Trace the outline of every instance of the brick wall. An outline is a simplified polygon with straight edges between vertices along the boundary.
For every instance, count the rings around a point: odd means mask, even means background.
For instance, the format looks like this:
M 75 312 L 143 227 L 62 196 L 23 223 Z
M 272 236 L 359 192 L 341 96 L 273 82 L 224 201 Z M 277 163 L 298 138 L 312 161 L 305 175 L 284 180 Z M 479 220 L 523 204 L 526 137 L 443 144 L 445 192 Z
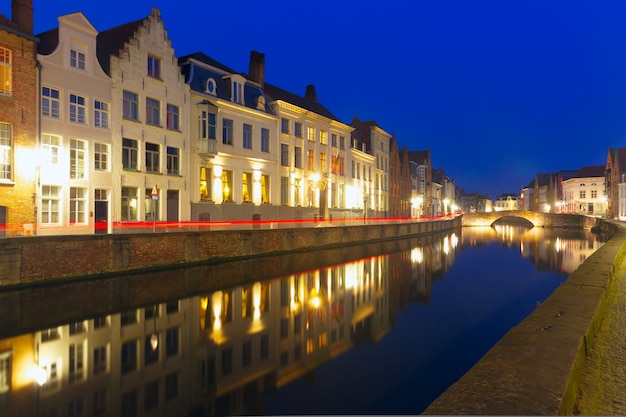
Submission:
M 44 280 L 81 277 L 87 275 L 144 270 L 179 264 L 192 264 L 232 258 L 306 251 L 312 249 L 334 247 L 346 247 L 367 242 L 388 241 L 461 226 L 461 218 L 457 218 L 428 223 L 432 227 L 425 227 L 426 223 L 352 226 L 342 227 L 282 229 L 246 231 L 191 232 L 126 235 L 62 236 L 28 237 L 0 239 L 0 285 L 16 285 Z

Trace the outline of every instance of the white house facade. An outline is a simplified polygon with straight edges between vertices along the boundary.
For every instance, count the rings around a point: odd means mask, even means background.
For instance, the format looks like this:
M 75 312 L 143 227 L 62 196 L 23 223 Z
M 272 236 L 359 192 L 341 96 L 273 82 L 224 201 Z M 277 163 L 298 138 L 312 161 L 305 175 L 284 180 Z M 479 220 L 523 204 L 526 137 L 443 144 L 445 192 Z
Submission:
M 588 166 L 580 169 L 573 176 L 562 183 L 563 191 L 563 199 L 562 204 L 564 208 L 564 212 L 569 213 L 583 214 L 595 216 L 602 216 L 606 215 L 607 205 L 607 201 L 604 195 L 605 181 L 604 170 L 604 166 Z

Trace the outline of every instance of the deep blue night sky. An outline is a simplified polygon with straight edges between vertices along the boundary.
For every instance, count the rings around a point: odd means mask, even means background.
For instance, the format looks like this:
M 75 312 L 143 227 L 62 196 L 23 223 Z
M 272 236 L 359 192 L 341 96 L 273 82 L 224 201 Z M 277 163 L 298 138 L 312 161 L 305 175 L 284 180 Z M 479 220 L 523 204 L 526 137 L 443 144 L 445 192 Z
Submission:
M 442 166 L 464 190 L 487 193 L 493 198 L 501 192 L 517 192 L 532 180 L 535 174 L 605 164 L 608 147 L 626 147 L 626 1 L 542 0 L 507 1 L 497 0 L 419 0 L 342 2 L 335 0 L 304 2 L 280 0 L 262 2 L 245 0 L 236 2 L 146 0 L 96 2 L 80 0 L 34 0 L 36 34 L 57 26 L 57 16 L 81 11 L 99 31 L 147 16 L 152 6 L 159 8 L 177 55 L 200 51 L 243 73 L 248 71 L 249 51 L 257 50 L 266 54 L 265 80 L 303 96 L 307 84 L 315 84 L 320 102 L 347 124 L 357 115 L 363 120 L 375 119 L 385 131 L 396 134 L 400 145 L 415 150 L 430 148 L 434 167 Z M 0 13 L 10 16 L 10 1 L 0 6 Z

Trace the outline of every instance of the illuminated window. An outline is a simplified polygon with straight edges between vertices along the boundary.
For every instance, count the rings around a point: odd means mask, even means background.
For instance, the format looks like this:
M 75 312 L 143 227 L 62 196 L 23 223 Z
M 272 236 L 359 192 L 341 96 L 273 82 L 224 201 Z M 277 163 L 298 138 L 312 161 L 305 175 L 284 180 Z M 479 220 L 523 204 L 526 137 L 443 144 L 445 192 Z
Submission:
M 232 194 L 232 190 L 233 172 L 228 170 L 223 170 L 222 175 L 222 202 L 233 202 Z
M 148 55 L 147 62 L 147 72 L 149 76 L 154 78 L 161 79 L 161 60 L 151 55 Z
M 74 123 L 85 124 L 86 122 L 85 116 L 86 112 L 85 102 L 85 98 L 74 94 L 70 94 L 69 120 Z
M 320 144 L 325 145 L 329 144 L 328 143 L 328 132 L 326 131 L 321 130 L 320 133 Z
M 200 167 L 200 195 L 201 201 L 211 201 L 212 189 L 211 169 L 204 167 Z
M 308 140 L 313 142 L 316 140 L 315 133 L 315 128 L 310 126 L 308 126 L 307 129 L 307 138 Z
M 157 173 L 160 172 L 160 148 L 158 144 L 150 143 L 145 143 L 145 168 L 147 172 Z
M 264 152 L 270 152 L 270 140 L 269 129 L 263 128 L 261 130 L 261 151 Z
M 70 50 L 70 66 L 77 69 L 84 70 L 85 70 L 85 53 L 74 49 Z
M 102 128 L 109 128 L 109 104 L 98 100 L 94 100 L 94 126 Z
M 245 173 L 245 171 L 242 175 L 242 198 L 243 202 L 250 202 L 252 199 L 251 193 L 252 185 L 252 174 L 250 173 Z
M 160 125 L 160 101 L 155 99 L 147 97 L 146 100 L 146 123 L 151 125 L 158 126 Z
M 138 120 L 138 95 L 134 93 L 125 90 L 123 93 L 123 118 L 130 120 Z
M 308 149 L 310 150 L 307 150 L 307 168 L 309 171 L 313 171 L 314 169 L 314 152 L 312 149 Z
M 76 344 L 71 344 L 69 347 L 69 382 L 71 383 L 83 379 L 84 375 L 83 371 L 84 369 L 84 361 L 83 346 L 81 342 Z
M 12 136 L 12 125 L 8 123 L 4 123 L 0 122 L 0 180 L 11 180 L 12 176 L 13 143 Z
M 6 400 L 7 400 L 11 390 L 11 371 L 12 367 L 11 364 L 12 352 L 3 352 L 0 356 L 0 400 L 4 399 L 3 396 L 7 396 Z M 0 402 L 0 404 L 6 404 L 6 402 Z M 0 409 L 4 410 L 4 408 L 0 408 Z
M 70 187 L 70 224 L 79 223 L 86 223 L 86 202 L 87 188 Z
M 326 153 L 321 151 L 320 156 L 319 168 L 321 172 L 326 172 L 327 167 L 326 166 Z
M 59 119 L 60 117 L 60 94 L 59 90 L 47 87 L 42 87 L 42 100 L 41 105 L 42 111 L 42 115 L 48 117 Z
M 223 119 L 223 131 L 222 140 L 223 144 L 229 145 L 233 145 L 233 121 L 229 119 Z
M 180 152 L 179 148 L 171 147 L 167 146 L 167 174 L 172 175 L 180 175 Z
M 252 149 L 252 125 L 243 123 L 243 148 L 248 149 Z
M 12 95 L 12 51 L 6 48 L 0 47 L 0 94 Z
M 269 198 L 269 175 L 261 175 L 261 200 L 263 204 L 268 204 L 270 203 Z
M 106 171 L 108 168 L 108 144 L 96 143 L 94 145 L 94 170 Z
M 85 176 L 86 143 L 86 142 L 81 140 L 71 139 L 70 142 L 70 178 L 75 179 L 84 178 Z
M 121 198 L 121 221 L 133 221 L 137 220 L 137 188 L 126 187 L 122 187 Z
M 166 128 L 170 130 L 179 130 L 179 120 L 180 114 L 179 107 L 171 104 L 167 104 L 167 111 Z
M 137 168 L 138 148 L 138 144 L 136 140 L 131 139 L 123 138 L 122 159 L 123 164 L 123 168 L 129 170 L 136 170 Z
M 285 206 L 289 204 L 289 177 L 282 176 L 281 179 L 281 205 Z
M 281 144 L 281 166 L 289 166 L 289 146 L 286 144 Z
M 40 336 L 41 334 L 41 342 L 44 343 L 49 341 L 58 340 L 60 337 L 59 330 L 58 332 L 58 327 L 55 327 L 47 329 L 41 331 Z
M 60 207 L 60 194 L 61 186 L 42 185 L 42 224 L 59 224 L 60 220 L 60 215 L 59 211 Z

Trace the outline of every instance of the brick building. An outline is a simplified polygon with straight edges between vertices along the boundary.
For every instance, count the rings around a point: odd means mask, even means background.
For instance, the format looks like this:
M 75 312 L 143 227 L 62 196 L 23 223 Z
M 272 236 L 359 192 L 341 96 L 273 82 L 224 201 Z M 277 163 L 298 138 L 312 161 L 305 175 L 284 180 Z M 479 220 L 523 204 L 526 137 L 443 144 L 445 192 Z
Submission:
M 36 39 L 33 35 L 33 9 L 31 0 L 12 0 L 12 20 L 0 14 L 0 236 L 13 236 L 23 233 L 30 234 L 35 220 L 35 197 L 37 168 L 36 147 L 38 131 L 37 114 L 37 76 Z

